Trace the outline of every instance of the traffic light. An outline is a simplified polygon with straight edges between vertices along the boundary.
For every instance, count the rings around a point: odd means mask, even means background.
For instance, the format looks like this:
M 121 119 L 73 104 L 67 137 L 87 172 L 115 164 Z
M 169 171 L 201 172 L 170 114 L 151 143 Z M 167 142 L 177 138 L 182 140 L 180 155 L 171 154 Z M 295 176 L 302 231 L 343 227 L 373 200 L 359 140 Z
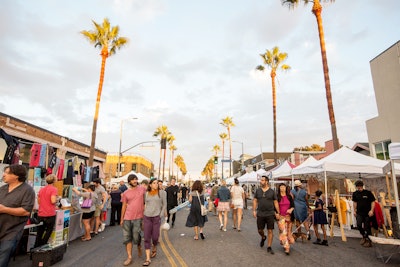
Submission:
M 218 157 L 216 155 L 214 158 L 214 164 L 218 164 Z

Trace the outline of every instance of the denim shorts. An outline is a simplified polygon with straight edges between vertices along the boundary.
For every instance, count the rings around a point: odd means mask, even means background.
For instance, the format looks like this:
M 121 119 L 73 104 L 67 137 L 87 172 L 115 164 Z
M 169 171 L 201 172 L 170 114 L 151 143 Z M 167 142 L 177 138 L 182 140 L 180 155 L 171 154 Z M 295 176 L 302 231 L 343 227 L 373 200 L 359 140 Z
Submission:
M 137 219 L 135 220 L 125 220 L 124 219 L 122 229 L 123 227 L 123 244 L 131 243 L 131 242 L 136 245 L 141 243 L 141 238 L 140 233 L 142 229 L 142 219 Z

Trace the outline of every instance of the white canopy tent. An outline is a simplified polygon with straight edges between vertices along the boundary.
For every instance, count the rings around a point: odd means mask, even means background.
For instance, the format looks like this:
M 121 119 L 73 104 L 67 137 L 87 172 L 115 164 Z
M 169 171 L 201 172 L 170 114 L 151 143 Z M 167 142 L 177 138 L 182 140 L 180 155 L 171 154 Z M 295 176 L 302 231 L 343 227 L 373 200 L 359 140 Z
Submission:
M 302 164 L 292 170 L 292 175 L 313 174 L 324 173 L 326 177 L 326 172 L 330 177 L 363 178 L 369 178 L 384 177 L 383 168 L 388 162 L 358 153 L 346 147 L 343 147 L 326 157 L 313 163 L 311 162 L 306 165 Z
M 285 161 L 271 170 L 272 174 L 272 179 L 274 179 L 282 177 L 291 177 L 292 175 L 292 169 L 297 166 L 294 165 L 286 160 Z
M 314 174 L 316 175 L 323 174 L 325 187 L 325 192 L 327 192 L 327 176 L 341 178 L 352 178 L 356 179 L 361 177 L 366 179 L 373 178 L 385 177 L 384 167 L 388 164 L 388 162 L 358 153 L 346 147 L 343 147 L 326 157 L 320 160 L 299 166 L 293 169 L 292 174 L 295 175 L 301 175 Z M 400 168 L 397 164 L 395 167 L 397 173 L 400 173 Z M 326 203 L 328 203 L 327 194 L 326 195 Z
M 227 185 L 232 185 L 234 181 L 235 177 L 234 176 L 232 177 L 226 178 L 225 180 Z
M 258 183 L 258 176 L 262 176 L 260 175 L 258 175 L 257 172 L 253 171 L 249 173 L 246 173 L 238 178 L 239 182 L 242 183 Z
M 266 175 L 268 176 L 269 175 L 269 171 L 268 173 L 265 169 L 261 168 L 256 171 L 257 175 L 261 176 Z
M 131 171 L 125 175 L 118 178 L 112 178 L 111 180 L 111 184 L 115 184 L 120 182 L 121 181 L 127 182 L 127 179 L 129 175 L 134 174 L 138 177 L 138 181 L 139 183 L 143 181 L 144 180 L 149 180 L 149 178 L 144 175 L 140 173 L 136 173 L 136 172 L 132 170 L 133 171 Z

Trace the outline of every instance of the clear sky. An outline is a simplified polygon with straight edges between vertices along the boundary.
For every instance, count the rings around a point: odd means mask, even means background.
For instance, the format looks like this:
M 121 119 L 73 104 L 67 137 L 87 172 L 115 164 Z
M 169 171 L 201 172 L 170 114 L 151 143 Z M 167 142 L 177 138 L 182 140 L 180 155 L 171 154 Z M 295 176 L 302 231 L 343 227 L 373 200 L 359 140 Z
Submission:
M 255 67 L 262 63 L 260 54 L 277 46 L 289 56 L 285 63 L 291 66 L 291 70 L 277 74 L 277 146 L 279 152 L 290 152 L 295 147 L 322 144 L 331 138 L 316 20 L 311 11 L 311 4 L 290 10 L 278 0 L 221 0 L 217 1 L 151 0 L 105 0 L 65 1 L 43 0 L 32 1 L 2 0 L 0 11 L 1 56 L 0 61 L 0 111 L 56 133 L 90 145 L 92 126 L 101 60 L 99 52 L 80 34 L 80 30 L 93 30 L 92 20 L 101 23 L 106 16 L 113 25 L 120 25 L 120 35 L 129 38 L 129 44 L 107 60 L 104 84 L 100 108 L 96 146 L 110 153 L 118 153 L 121 121 L 132 116 L 139 119 L 123 121 L 122 150 L 141 142 L 155 140 L 152 136 L 158 126 L 165 124 L 176 138 L 177 152 L 184 158 L 191 179 L 196 179 L 212 154 L 212 147 L 217 144 L 222 146 L 219 134 L 226 131 L 220 124 L 223 117 L 231 116 L 236 126 L 231 130 L 232 139 L 243 143 L 244 153 L 255 155 L 273 151 L 273 134 L 271 80 L 268 74 L 255 71 Z M 369 61 L 400 39 L 400 1 L 396 0 L 338 0 L 333 3 L 323 4 L 323 19 L 332 93 L 338 136 L 342 145 L 351 147 L 357 142 L 368 142 L 365 121 L 378 115 L 370 70 Z M 135 148 L 128 152 L 146 155 L 158 169 L 159 149 L 155 148 Z M 241 153 L 241 143 L 232 143 L 232 157 L 237 160 Z

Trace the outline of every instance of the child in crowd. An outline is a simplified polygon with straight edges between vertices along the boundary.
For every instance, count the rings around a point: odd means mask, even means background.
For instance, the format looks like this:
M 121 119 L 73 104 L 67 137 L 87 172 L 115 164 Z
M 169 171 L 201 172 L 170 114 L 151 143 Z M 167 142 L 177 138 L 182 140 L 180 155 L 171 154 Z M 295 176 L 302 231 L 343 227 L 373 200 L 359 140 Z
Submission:
M 316 244 L 328 246 L 328 244 L 325 226 L 328 222 L 326 216 L 326 214 L 323 209 L 324 203 L 322 199 L 321 200 L 322 191 L 318 189 L 315 193 L 316 197 L 315 204 L 315 208 L 313 211 L 313 219 L 314 231 L 317 238 L 317 240 L 312 244 Z M 318 231 L 318 225 L 320 225 L 323 233 L 323 240 L 321 243 L 320 235 Z

